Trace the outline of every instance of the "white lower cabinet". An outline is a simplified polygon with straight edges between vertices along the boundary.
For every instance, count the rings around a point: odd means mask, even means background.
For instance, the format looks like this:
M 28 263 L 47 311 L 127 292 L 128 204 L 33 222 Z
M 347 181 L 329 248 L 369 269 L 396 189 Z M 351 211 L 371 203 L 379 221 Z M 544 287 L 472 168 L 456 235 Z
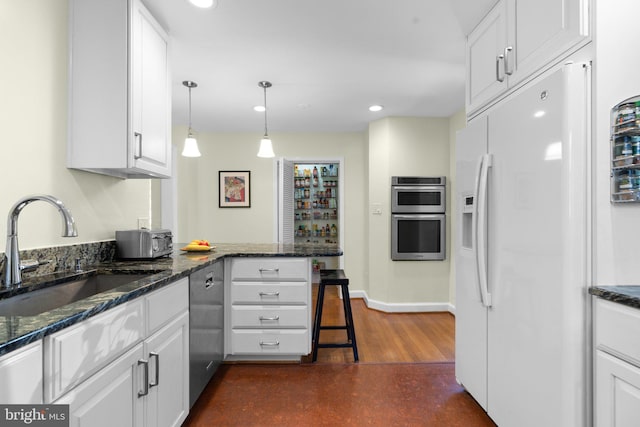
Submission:
M 125 427 L 144 426 L 144 400 L 137 396 L 144 391 L 142 362 L 144 358 L 143 344 L 140 343 L 103 369 L 56 401 L 55 404 L 70 404 L 70 414 L 69 427 L 87 426 L 98 427 L 110 427 L 114 426 Z
M 602 351 L 597 351 L 596 360 L 596 368 L 597 376 L 596 399 L 597 405 L 595 426 L 623 427 L 637 427 L 640 421 L 640 368 L 625 362 Z
M 156 333 L 145 342 L 145 354 L 149 362 L 149 390 L 147 398 L 147 420 L 146 425 L 150 427 L 180 426 L 187 416 L 189 409 L 189 381 L 188 370 L 189 358 L 188 351 L 189 347 L 188 312 L 184 312 L 179 317 Z
M 309 258 L 268 257 L 262 258 L 255 258 L 231 258 L 231 268 L 226 268 L 228 289 L 224 292 L 227 302 L 225 346 L 228 360 L 257 359 L 274 360 L 294 358 L 311 353 L 311 328 L 311 267 Z
M 122 305 L 50 336 L 45 339 L 45 402 L 70 404 L 70 426 L 140 426 L 147 427 L 180 426 L 189 412 L 189 355 L 188 277 L 145 296 Z
M 52 402 L 77 385 L 97 372 L 144 338 L 144 320 L 142 299 L 137 299 L 113 308 L 91 318 L 46 337 L 44 341 L 44 396 L 45 402 Z
M 42 361 L 43 354 L 42 345 L 42 341 L 38 341 L 0 357 L 0 402 L 4 404 L 41 404 L 43 400 Z
M 637 338 L 640 334 L 640 309 L 633 308 L 620 304 L 596 298 L 594 314 L 595 320 L 594 324 L 596 349 L 595 356 L 595 382 L 594 386 L 595 404 L 594 427 L 634 427 L 639 425 L 640 419 L 640 342 Z

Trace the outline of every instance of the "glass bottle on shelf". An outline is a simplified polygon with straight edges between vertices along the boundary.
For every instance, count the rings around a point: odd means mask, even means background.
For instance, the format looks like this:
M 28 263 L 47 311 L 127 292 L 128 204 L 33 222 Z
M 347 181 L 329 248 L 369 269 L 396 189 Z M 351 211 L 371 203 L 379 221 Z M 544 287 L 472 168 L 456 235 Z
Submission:
M 299 162 L 294 165 L 295 174 L 296 206 L 302 206 L 295 218 L 301 218 L 296 224 L 294 241 L 300 243 L 317 243 L 338 244 L 338 231 L 340 227 L 338 220 L 338 205 L 337 201 L 338 191 L 338 164 L 326 163 L 311 163 Z

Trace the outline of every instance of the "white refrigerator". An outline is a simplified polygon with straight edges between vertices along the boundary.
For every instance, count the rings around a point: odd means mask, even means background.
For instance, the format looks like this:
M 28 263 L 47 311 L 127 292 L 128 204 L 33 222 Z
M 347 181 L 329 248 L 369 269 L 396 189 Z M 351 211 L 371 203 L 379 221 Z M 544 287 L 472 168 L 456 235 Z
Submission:
M 457 237 L 455 244 L 456 267 L 456 376 L 458 381 L 478 402 L 500 427 L 581 427 L 589 425 L 590 355 L 588 350 L 589 310 L 587 289 L 590 278 L 590 65 L 577 63 L 561 66 L 528 83 L 483 115 L 472 120 L 456 137 Z

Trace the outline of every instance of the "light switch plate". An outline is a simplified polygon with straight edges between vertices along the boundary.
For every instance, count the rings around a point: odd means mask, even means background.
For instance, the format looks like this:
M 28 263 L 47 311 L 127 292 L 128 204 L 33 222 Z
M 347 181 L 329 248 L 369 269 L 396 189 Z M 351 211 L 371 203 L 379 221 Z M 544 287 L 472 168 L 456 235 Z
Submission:
M 380 203 L 372 203 L 371 206 L 371 213 L 374 215 L 382 215 L 382 204 Z

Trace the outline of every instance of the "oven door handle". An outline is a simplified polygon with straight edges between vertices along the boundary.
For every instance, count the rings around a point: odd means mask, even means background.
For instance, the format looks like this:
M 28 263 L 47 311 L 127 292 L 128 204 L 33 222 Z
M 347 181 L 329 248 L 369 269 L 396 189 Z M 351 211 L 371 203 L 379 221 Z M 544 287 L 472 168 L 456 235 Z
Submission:
M 477 165 L 475 186 L 473 219 L 472 226 L 472 242 L 476 263 L 476 268 L 481 301 L 484 307 L 491 307 L 491 295 L 488 289 L 487 256 L 486 236 L 487 230 L 486 226 L 487 204 L 488 176 L 488 170 L 492 165 L 492 156 L 489 154 L 483 154 L 479 160 Z
M 393 212 L 392 217 L 402 219 L 441 219 L 445 218 L 445 214 L 437 213 L 430 213 L 402 214 L 398 214 L 394 213 Z
M 418 185 L 408 186 L 396 185 L 392 185 L 392 188 L 396 190 L 419 191 L 436 191 L 440 192 L 444 190 L 446 186 L 442 185 Z

